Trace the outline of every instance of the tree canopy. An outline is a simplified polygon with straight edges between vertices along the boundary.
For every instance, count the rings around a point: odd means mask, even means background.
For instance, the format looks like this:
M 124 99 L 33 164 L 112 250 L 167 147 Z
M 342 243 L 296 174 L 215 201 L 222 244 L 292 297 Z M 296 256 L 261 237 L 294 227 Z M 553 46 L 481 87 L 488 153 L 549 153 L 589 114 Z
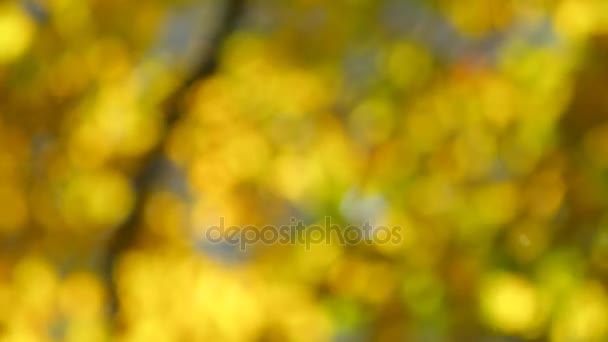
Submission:
M 608 2 L 601 0 L 160 0 L 138 1 L 94 0 L 9 0 L 0 2 L 0 341 L 606 341 L 608 337 L 608 100 L 604 90 L 608 75 Z M 375 231 L 366 241 L 311 241 L 328 232 L 328 219 L 339 235 Z M 302 222 L 302 240 L 279 239 L 280 228 Z M 399 234 L 385 239 L 378 227 L 389 227 Z M 223 240 L 218 243 L 211 238 L 216 227 Z M 240 243 L 229 243 L 231 234 L 241 237 Z

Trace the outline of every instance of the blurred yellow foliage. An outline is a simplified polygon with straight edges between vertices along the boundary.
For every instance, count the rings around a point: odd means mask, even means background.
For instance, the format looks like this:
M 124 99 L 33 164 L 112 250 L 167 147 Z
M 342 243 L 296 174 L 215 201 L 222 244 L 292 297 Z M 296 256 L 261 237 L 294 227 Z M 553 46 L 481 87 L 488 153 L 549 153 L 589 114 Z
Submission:
M 603 88 L 608 75 L 608 2 L 601 0 L 438 0 L 282 0 L 154 0 L 143 2 L 56 0 L 10 0 L 0 3 L 0 341 L 470 341 L 491 340 L 606 341 L 608 337 L 608 215 L 608 101 Z
M 0 6 L 0 63 L 4 64 L 12 62 L 22 56 L 30 46 L 34 38 L 35 30 L 35 26 L 32 22 L 31 18 L 16 5 L 11 3 L 5 3 Z

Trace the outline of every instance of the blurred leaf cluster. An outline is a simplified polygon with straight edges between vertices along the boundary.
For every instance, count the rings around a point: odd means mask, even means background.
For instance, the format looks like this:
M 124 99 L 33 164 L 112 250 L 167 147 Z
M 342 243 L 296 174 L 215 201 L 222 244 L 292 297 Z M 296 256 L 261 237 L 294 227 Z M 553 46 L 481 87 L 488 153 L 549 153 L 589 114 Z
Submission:
M 608 75 L 608 2 L 601 0 L 254 0 L 232 1 L 206 0 L 9 0 L 0 2 L 0 341 L 607 341 L 608 335 L 608 102 L 604 89 Z M 206 241 L 206 230 L 223 218 L 226 225 L 287 225 L 293 217 L 307 224 L 322 224 L 327 215 L 343 226 L 367 222 L 403 228 L 400 243 L 347 246 L 334 243 L 315 244 L 309 250 L 300 245 L 257 245 L 247 250 Z M 236 12 L 232 27 L 224 30 L 230 10 Z

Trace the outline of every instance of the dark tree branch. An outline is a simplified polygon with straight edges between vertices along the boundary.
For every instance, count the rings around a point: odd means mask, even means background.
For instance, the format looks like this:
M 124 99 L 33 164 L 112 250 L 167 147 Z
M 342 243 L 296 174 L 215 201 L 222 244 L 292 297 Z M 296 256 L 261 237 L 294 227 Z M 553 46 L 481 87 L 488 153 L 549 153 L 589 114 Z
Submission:
M 244 10 L 244 0 L 227 0 L 224 6 L 223 17 L 205 52 L 201 52 L 200 61 L 190 76 L 183 81 L 168 98 L 164 105 L 165 118 L 165 129 L 156 146 L 143 158 L 140 168 L 133 177 L 133 181 L 136 192 L 136 197 L 134 207 L 128 219 L 116 229 L 109 239 L 103 266 L 108 280 L 109 288 L 109 306 L 113 318 L 119 310 L 119 304 L 113 272 L 121 255 L 136 244 L 146 197 L 158 179 L 157 174 L 163 162 L 163 151 L 167 138 L 173 127 L 184 111 L 184 100 L 191 88 L 195 83 L 212 75 L 216 72 L 223 42 L 237 27 L 240 18 Z

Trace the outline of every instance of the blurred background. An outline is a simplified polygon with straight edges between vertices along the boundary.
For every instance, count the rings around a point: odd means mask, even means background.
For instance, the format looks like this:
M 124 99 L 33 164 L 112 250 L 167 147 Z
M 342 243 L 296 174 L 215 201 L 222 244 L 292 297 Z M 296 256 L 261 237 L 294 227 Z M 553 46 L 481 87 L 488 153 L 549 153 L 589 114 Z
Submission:
M 0 5 L 0 341 L 558 341 L 579 342 L 608 341 L 608 87 L 608 2 L 601 0 L 179 0 L 122 1 L 114 0 L 1 0 Z M 308 225 L 322 223 L 326 215 L 342 225 L 366 223 L 402 227 L 402 239 L 396 244 L 316 244 L 309 250 L 298 244 L 257 245 L 244 251 L 233 245 L 208 243 L 204 232 L 223 217 L 226 225 L 282 225 L 294 218 Z

